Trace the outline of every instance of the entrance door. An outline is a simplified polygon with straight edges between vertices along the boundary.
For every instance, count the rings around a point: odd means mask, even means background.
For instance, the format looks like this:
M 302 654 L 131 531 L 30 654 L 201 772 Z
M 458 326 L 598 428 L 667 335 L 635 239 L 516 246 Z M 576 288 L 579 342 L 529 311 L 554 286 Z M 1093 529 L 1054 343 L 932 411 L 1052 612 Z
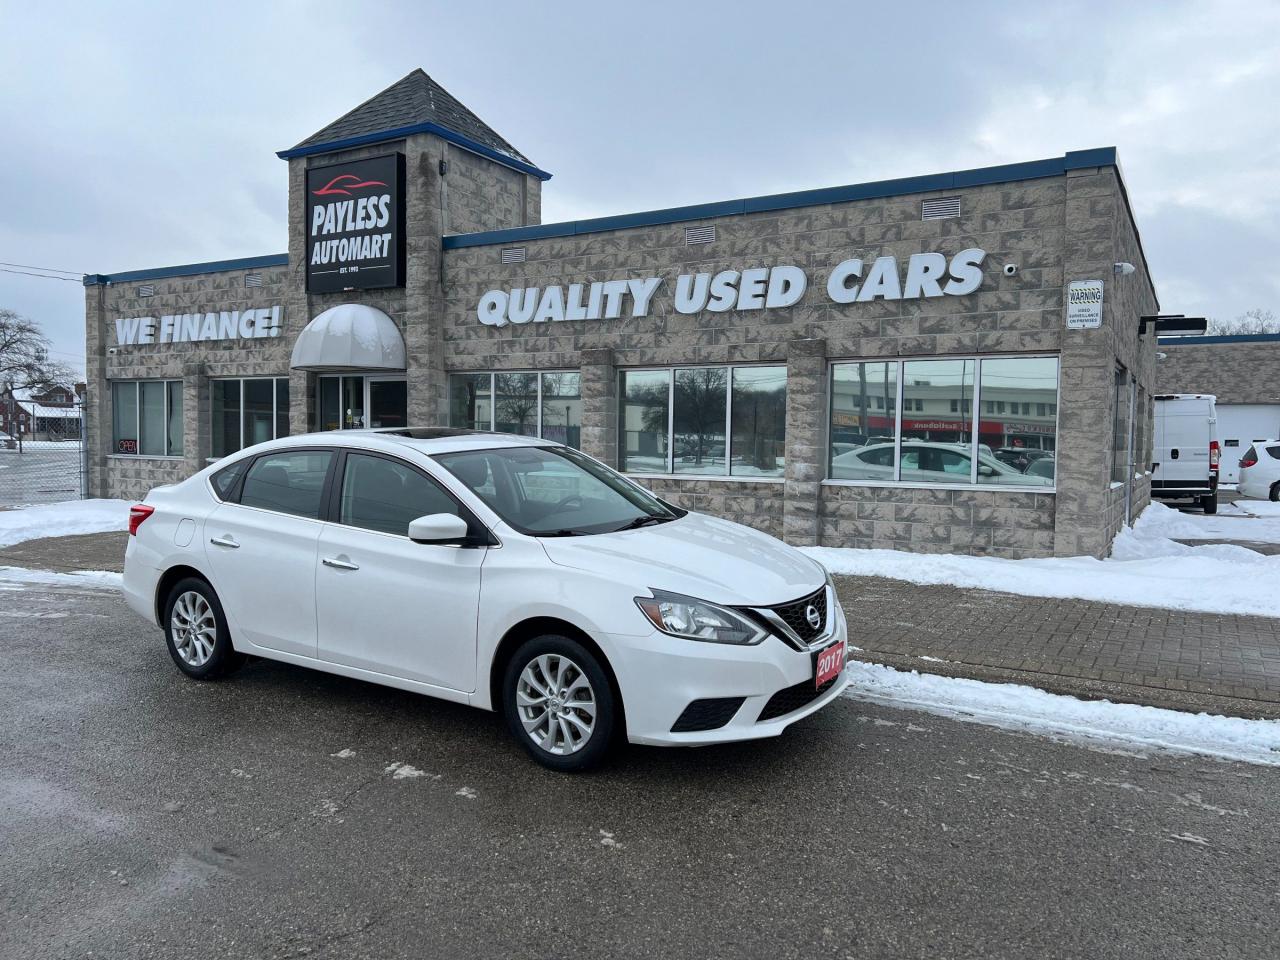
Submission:
M 403 377 L 367 376 L 357 375 L 323 375 L 318 379 L 317 430 L 361 429 L 383 427 L 402 427 L 407 425 L 407 380 Z

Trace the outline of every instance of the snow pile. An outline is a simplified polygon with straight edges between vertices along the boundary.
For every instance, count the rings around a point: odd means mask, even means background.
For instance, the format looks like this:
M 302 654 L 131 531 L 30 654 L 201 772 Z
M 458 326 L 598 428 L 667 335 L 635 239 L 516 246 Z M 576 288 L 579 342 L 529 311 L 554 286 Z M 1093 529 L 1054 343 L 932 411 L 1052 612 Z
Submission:
M 1271 543 L 1280 543 L 1280 510 L 1269 509 L 1280 505 L 1264 501 L 1243 501 L 1221 506 L 1218 515 L 1210 516 L 1199 513 L 1183 513 L 1162 503 L 1152 502 L 1142 513 L 1134 525 L 1134 531 L 1145 537 L 1159 537 L 1194 540 L 1213 539 L 1229 539 Z
M 92 499 L 30 506 L 14 510 L 0 510 L 0 548 L 28 540 L 40 538 L 92 533 L 127 529 L 130 500 Z
M 70 573 L 64 573 L 7 566 L 0 566 L 0 591 L 12 591 L 21 590 L 23 584 L 32 584 L 71 587 L 82 587 L 92 589 L 122 589 L 122 574 L 109 571 L 78 571 Z
M 1188 713 L 1146 706 L 1099 701 L 1086 701 L 1021 685 L 992 683 L 904 671 L 853 660 L 846 665 L 852 678 L 845 694 L 850 697 L 1028 733 L 1056 736 L 1086 744 L 1101 742 L 1195 754 L 1280 767 L 1280 722 Z
M 1266 556 L 1242 547 L 1214 544 L 1190 546 L 1170 540 L 1170 534 L 1181 536 L 1187 516 L 1158 503 L 1150 505 L 1132 529 L 1125 529 L 1115 540 L 1111 557 L 1105 560 L 1083 557 L 1012 560 L 954 555 L 915 554 L 900 551 L 815 547 L 801 548 L 835 574 L 887 577 L 920 584 L 944 584 L 1040 597 L 1080 598 L 1093 601 L 1191 611 L 1280 617 L 1280 591 L 1265 589 L 1265 583 L 1280 583 L 1280 556 Z M 1263 520 L 1231 520 L 1252 532 Z M 1234 535 L 1242 539 L 1263 539 L 1242 530 Z

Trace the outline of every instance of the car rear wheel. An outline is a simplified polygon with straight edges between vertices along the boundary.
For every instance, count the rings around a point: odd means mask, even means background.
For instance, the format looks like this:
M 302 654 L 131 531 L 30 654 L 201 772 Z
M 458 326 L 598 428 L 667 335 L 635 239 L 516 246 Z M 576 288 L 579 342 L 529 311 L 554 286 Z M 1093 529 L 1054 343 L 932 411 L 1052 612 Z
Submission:
M 1205 514 L 1210 515 L 1216 514 L 1218 505 L 1218 499 L 1216 491 L 1215 493 L 1201 497 L 1200 504 Z
M 194 679 L 207 680 L 221 678 L 233 672 L 243 664 L 246 658 L 235 650 L 232 644 L 224 613 L 216 594 L 208 583 L 196 578 L 187 578 L 174 585 L 165 604 L 165 634 L 170 655 L 180 670 Z
M 584 770 L 596 764 L 606 755 L 614 736 L 617 712 L 612 689 L 604 669 L 595 656 L 581 643 L 566 636 L 547 634 L 523 642 L 507 664 L 503 687 L 503 705 L 509 729 L 531 756 L 546 767 L 565 772 Z
M 1280 502 L 1280 482 L 1273 484 L 1269 492 L 1269 499 L 1273 502 Z

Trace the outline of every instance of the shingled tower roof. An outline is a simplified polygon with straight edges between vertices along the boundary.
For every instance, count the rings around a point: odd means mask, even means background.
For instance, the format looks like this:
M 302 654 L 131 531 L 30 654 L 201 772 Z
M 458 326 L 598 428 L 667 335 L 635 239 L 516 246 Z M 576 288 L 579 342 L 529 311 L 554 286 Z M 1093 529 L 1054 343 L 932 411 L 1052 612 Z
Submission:
M 527 164 L 532 163 L 527 158 L 428 75 L 420 67 L 301 142 L 285 154 L 305 148 L 422 124 L 435 124 L 476 143 Z

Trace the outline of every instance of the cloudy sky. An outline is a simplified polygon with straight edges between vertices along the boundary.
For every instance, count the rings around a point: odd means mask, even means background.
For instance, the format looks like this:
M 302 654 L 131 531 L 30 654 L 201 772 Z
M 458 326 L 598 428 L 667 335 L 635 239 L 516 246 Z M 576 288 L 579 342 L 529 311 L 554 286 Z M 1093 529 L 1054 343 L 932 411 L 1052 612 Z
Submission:
M 544 220 L 553 221 L 1056 156 L 1072 149 L 1116 145 L 1164 310 L 1229 318 L 1257 306 L 1280 313 L 1280 275 L 1271 263 L 1280 244 L 1280 3 L 877 3 L 780 2 L 519 3 L 227 2 L 205 5 L 0 1 L 6 36 L 0 63 L 0 261 L 82 272 L 105 272 L 280 252 L 286 247 L 286 164 L 274 156 L 419 65 L 554 178 L 544 188 Z M 2 272 L 0 302 L 41 322 L 63 360 L 83 361 L 83 290 L 79 284 Z

